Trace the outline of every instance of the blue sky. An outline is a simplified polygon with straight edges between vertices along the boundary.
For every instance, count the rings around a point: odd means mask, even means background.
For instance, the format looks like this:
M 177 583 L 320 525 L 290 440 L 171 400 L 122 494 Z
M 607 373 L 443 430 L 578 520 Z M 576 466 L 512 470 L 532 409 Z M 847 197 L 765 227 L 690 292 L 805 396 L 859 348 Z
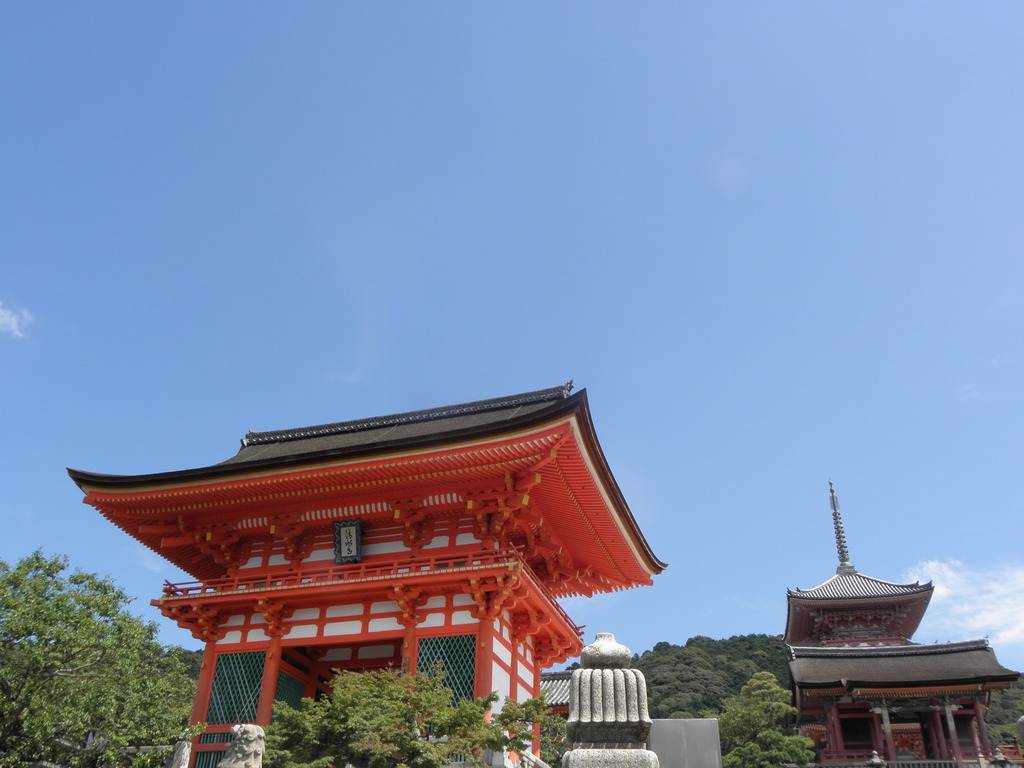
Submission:
M 610 630 L 635 651 L 691 637 L 783 632 L 786 589 L 820 584 L 837 566 L 826 483 L 837 483 L 853 561 L 862 573 L 890 580 L 935 579 L 938 590 L 918 641 L 990 637 L 1003 663 L 1024 670 L 1024 564 L 1020 555 L 1024 238 L 1024 59 L 1019 52 L 1024 6 L 1013 2 L 969 3 L 251 3 L 10 3 L 0 6 L 0 425 L 0 559 L 13 560 L 40 546 L 121 583 L 146 617 L 163 580 L 186 579 L 84 506 L 64 467 L 130 475 L 203 466 L 231 456 L 245 432 L 346 420 L 545 388 L 571 379 L 588 391 L 599 438 L 632 510 L 668 569 L 652 587 L 568 604 L 588 634 Z M 196 647 L 188 633 L 168 626 L 163 640 Z

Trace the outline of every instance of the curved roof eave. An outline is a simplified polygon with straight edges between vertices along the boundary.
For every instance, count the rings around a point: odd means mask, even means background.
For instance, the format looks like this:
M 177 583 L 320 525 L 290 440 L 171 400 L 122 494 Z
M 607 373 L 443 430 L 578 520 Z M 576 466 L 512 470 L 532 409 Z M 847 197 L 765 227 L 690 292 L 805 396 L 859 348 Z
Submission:
M 806 590 L 798 589 L 787 590 L 787 597 L 791 599 L 811 601 L 840 602 L 879 598 L 890 599 L 922 595 L 933 591 L 932 582 L 907 584 L 900 584 L 870 577 L 859 573 L 845 574 L 836 575 L 815 587 Z
M 663 571 L 668 565 L 656 556 L 639 527 L 609 467 L 596 435 L 590 412 L 585 388 L 574 394 L 567 394 L 570 384 L 529 394 L 551 397 L 526 404 L 510 403 L 508 414 L 500 415 L 500 407 L 473 417 L 443 415 L 435 419 L 428 418 L 433 412 L 447 414 L 458 407 L 411 413 L 428 416 L 417 420 L 415 429 L 385 427 L 394 436 L 370 441 L 326 446 L 321 435 L 310 438 L 318 448 L 244 460 L 238 460 L 250 447 L 244 443 L 237 455 L 224 462 L 200 468 L 139 475 L 117 475 L 94 473 L 68 468 L 68 474 L 84 493 L 148 490 L 214 482 L 234 477 L 270 473 L 319 464 L 435 447 L 441 444 L 472 439 L 482 439 L 549 423 L 558 419 L 575 417 L 580 429 L 580 437 L 593 461 L 594 469 L 607 492 L 614 512 L 631 542 L 643 568 L 653 576 Z M 307 430 L 282 431 L 290 436 L 277 442 L 298 448 L 311 444 L 301 437 L 296 439 L 289 435 Z M 426 424 L 437 424 L 437 431 L 427 431 Z M 498 398 L 493 401 L 478 401 L 482 404 L 515 399 Z M 393 419 L 406 414 L 381 419 Z

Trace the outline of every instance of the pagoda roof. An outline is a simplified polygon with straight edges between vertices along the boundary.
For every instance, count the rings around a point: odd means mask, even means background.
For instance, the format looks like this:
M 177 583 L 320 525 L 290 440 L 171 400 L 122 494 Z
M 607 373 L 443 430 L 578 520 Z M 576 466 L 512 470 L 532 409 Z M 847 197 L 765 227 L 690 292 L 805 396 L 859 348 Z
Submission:
M 462 488 L 504 487 L 516 472 L 548 478 L 528 492 L 553 533 L 599 591 L 646 584 L 667 566 L 652 553 L 612 475 L 596 437 L 584 389 L 573 395 L 569 384 L 515 395 L 379 417 L 282 430 L 247 433 L 236 456 L 206 467 L 139 475 L 111 475 L 68 469 L 69 474 L 86 495 L 84 500 L 138 540 L 199 579 L 222 577 L 225 571 L 167 529 L 171 526 L 226 525 L 240 535 L 251 535 L 273 515 L 300 509 L 306 522 L 320 510 L 346 510 L 338 516 L 391 516 L 391 511 L 381 507 L 381 500 L 444 497 L 465 509 L 467 501 L 450 496 Z M 570 589 L 563 594 L 590 593 L 585 589 Z
M 900 606 L 899 612 L 893 616 L 889 631 L 908 639 L 913 635 L 924 615 L 934 589 L 931 583 L 899 584 L 859 574 L 850 563 L 842 563 L 835 575 L 821 584 L 810 589 L 787 590 L 787 621 L 784 638 L 787 643 L 802 645 L 818 638 L 819 623 L 825 611 L 857 610 L 883 606 Z
M 791 647 L 790 671 L 795 685 L 800 688 L 846 689 L 885 688 L 919 689 L 934 686 L 979 685 L 995 682 L 1014 682 L 1020 674 L 1001 666 L 986 639 L 968 641 L 919 645 L 868 647 Z
M 841 569 L 835 575 L 818 586 L 806 590 L 796 589 L 787 591 L 789 598 L 804 600 L 816 600 L 829 602 L 898 597 L 909 595 L 930 595 L 933 589 L 931 582 L 924 583 L 900 584 L 870 577 L 862 574 L 851 568 Z

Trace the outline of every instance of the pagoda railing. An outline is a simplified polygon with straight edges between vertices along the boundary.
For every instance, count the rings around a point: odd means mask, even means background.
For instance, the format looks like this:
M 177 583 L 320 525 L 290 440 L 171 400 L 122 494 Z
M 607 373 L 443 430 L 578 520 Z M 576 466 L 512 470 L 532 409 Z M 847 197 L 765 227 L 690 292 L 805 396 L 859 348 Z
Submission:
M 482 554 L 435 556 L 378 564 L 364 562 L 340 565 L 332 564 L 321 567 L 304 567 L 301 571 L 283 572 L 237 573 L 233 576 L 202 581 L 176 583 L 164 582 L 162 601 L 234 595 L 282 590 L 407 579 L 412 576 L 493 570 L 517 571 L 531 582 L 542 594 L 549 595 L 547 591 L 534 576 L 532 570 L 517 553 L 511 550 L 498 550 Z M 555 599 L 548 596 L 549 601 L 561 619 L 578 634 L 582 631 L 569 617 Z

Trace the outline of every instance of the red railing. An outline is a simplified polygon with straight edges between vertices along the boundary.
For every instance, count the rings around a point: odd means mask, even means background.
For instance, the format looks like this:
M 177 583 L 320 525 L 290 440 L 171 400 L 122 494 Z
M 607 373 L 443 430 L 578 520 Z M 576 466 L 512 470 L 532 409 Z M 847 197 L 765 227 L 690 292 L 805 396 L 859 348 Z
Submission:
M 497 550 L 493 552 L 415 558 L 378 564 L 367 562 L 339 565 L 334 563 L 319 568 L 306 566 L 296 572 L 264 571 L 255 574 L 238 573 L 234 576 L 200 582 L 164 583 L 163 600 L 191 599 L 201 596 L 210 597 L 346 584 L 385 580 L 395 580 L 434 573 L 443 574 L 484 570 L 499 568 L 509 571 L 519 571 L 545 596 L 563 621 L 579 633 L 580 629 L 540 584 L 529 567 L 515 551 Z

